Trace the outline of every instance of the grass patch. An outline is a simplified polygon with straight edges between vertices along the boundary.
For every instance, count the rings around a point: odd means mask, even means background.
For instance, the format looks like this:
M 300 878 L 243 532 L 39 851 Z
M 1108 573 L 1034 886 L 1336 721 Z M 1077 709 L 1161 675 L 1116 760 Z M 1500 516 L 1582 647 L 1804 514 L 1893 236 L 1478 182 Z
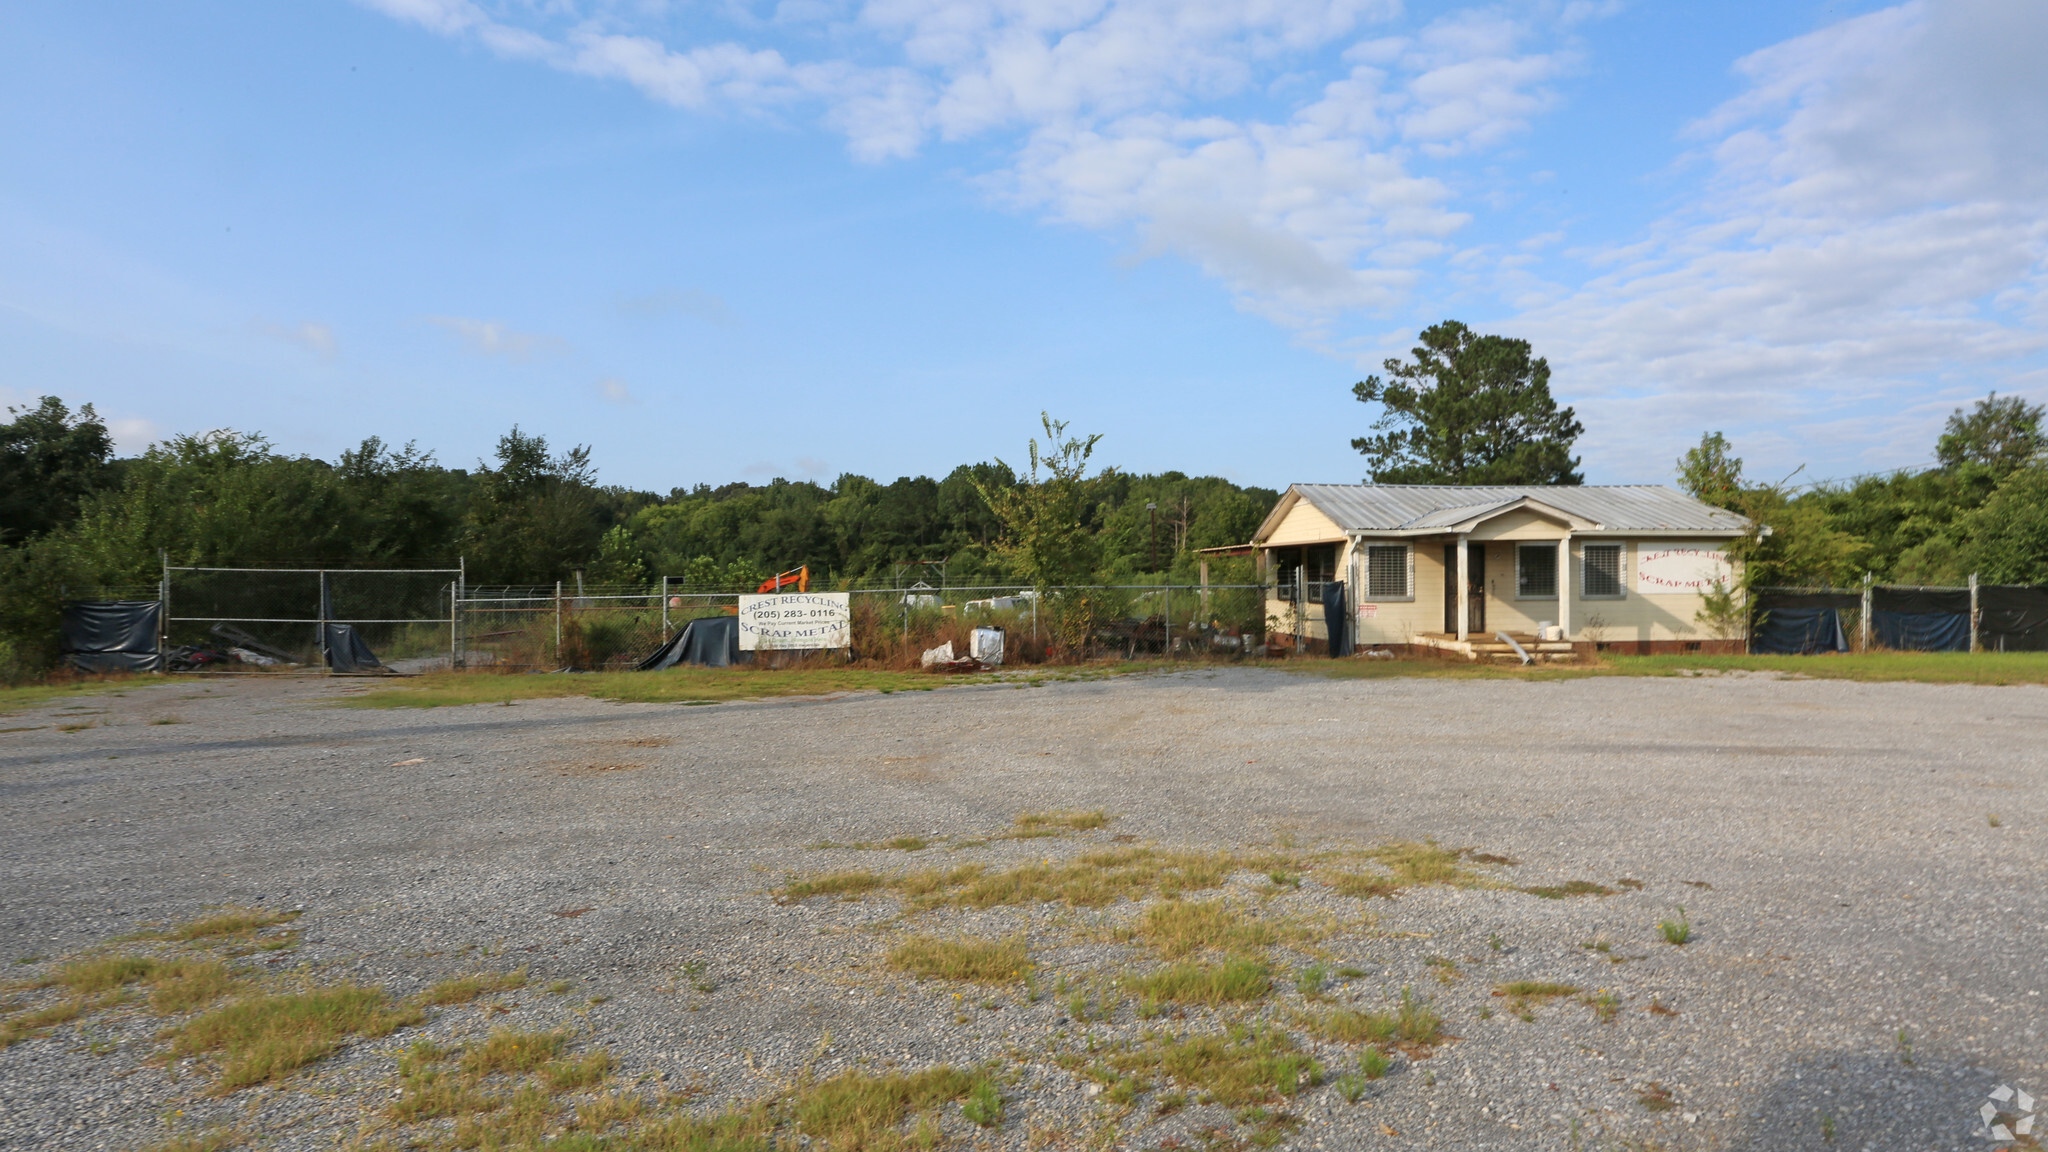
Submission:
M 1168 900 L 1150 906 L 1138 925 L 1138 933 L 1152 949 L 1166 959 L 1177 960 L 1205 950 L 1236 951 L 1268 945 L 1274 942 L 1275 934 L 1269 927 L 1245 919 L 1219 900 L 1193 902 Z
M 1506 998 L 1512 1011 L 1525 1021 L 1534 1021 L 1533 1007 L 1561 997 L 1576 996 L 1582 991 L 1577 985 L 1555 982 L 1524 980 L 1501 983 L 1495 986 L 1492 996 Z
M 1469 848 L 1446 848 L 1431 842 L 1396 842 L 1355 854 L 1385 870 L 1376 872 L 1353 872 L 1333 871 L 1319 874 L 1324 883 L 1340 895 L 1358 898 L 1392 898 L 1405 888 L 1439 885 L 1467 888 L 1498 887 L 1501 883 L 1495 875 L 1472 866 L 1512 865 L 1516 862 L 1506 857 L 1476 851 Z
M 224 962 L 211 960 L 175 960 L 160 964 L 147 980 L 151 986 L 150 1004 L 153 1010 L 163 1015 L 175 1015 L 200 1009 L 239 989 L 242 983 Z
M 847 1071 L 822 1082 L 799 1088 L 793 1094 L 793 1113 L 804 1136 L 823 1141 L 834 1152 L 881 1152 L 902 1147 L 906 1141 L 900 1128 L 913 1114 L 934 1112 L 951 1102 L 971 1098 L 987 1077 L 956 1068 L 942 1066 L 915 1073 L 874 1075 L 857 1070 Z M 746 1147 L 708 1143 L 683 1147 L 702 1147 L 708 1150 Z
M 464 1070 L 476 1075 L 529 1072 L 554 1059 L 566 1043 L 568 1037 L 561 1032 L 538 1032 L 497 1029 L 484 1042 L 471 1048 L 463 1054 L 461 1065 Z
M 1682 946 L 1689 942 L 1692 934 L 1692 929 L 1684 907 L 1678 906 L 1675 917 L 1661 921 L 1659 925 L 1660 933 L 1666 942 L 1674 946 Z
M 1222 1004 L 1260 999 L 1270 992 L 1272 983 L 1268 967 L 1261 961 L 1241 957 L 1228 960 L 1220 965 L 1181 963 L 1156 972 L 1137 977 L 1129 982 L 1131 989 L 1142 997 L 1153 1001 L 1198 1004 L 1214 1007 Z
M 209 942 L 224 939 L 252 940 L 265 929 L 296 920 L 302 914 L 297 911 L 273 911 L 257 907 L 229 906 L 205 916 L 167 929 L 138 932 L 117 939 L 134 940 L 162 940 L 183 943 Z
M 399 1060 L 399 1096 L 386 1110 L 389 1117 L 402 1123 L 413 1123 L 434 1118 L 469 1115 L 494 1109 L 500 1102 L 479 1092 L 474 1079 L 460 1076 L 441 1066 L 449 1053 L 428 1041 L 415 1042 Z
M 611 1092 L 579 1105 L 577 1111 L 577 1127 L 590 1131 L 599 1132 L 636 1120 L 645 1110 L 646 1102 L 643 1097 L 631 1093 Z
M 239 981 L 225 963 L 215 960 L 183 959 L 161 960 L 149 957 L 118 955 L 84 959 L 64 964 L 55 971 L 46 984 L 64 987 L 74 998 L 82 999 L 139 983 L 151 986 L 150 1006 L 161 1014 L 175 1014 L 190 1011 L 213 1002 L 239 986 Z
M 1104 907 L 1122 898 L 1175 897 L 1186 891 L 1219 887 L 1237 864 L 1229 853 L 1204 854 L 1137 847 L 1089 852 L 1067 863 L 1041 862 L 992 873 L 978 863 L 891 877 L 860 871 L 791 878 L 774 893 L 784 903 L 817 895 L 851 896 L 885 888 L 899 892 L 920 908 L 949 904 L 974 908 L 1061 902 L 1078 907 Z
M 1237 1026 L 1224 1035 L 1208 1034 L 1179 1036 L 1151 1033 L 1129 1050 L 1109 1054 L 1107 1066 L 1127 1075 L 1147 1075 L 1169 1080 L 1201 1094 L 1203 1102 L 1239 1107 L 1280 1102 L 1322 1082 L 1322 1069 L 1289 1035 L 1274 1029 Z
M 1090 811 L 1063 811 L 1020 814 L 1015 820 L 1016 829 L 1025 832 L 1048 830 L 1084 831 L 1104 828 L 1114 819 L 1103 810 L 1098 809 Z
M 1421 678 L 1559 680 L 1603 676 L 1667 676 L 1717 672 L 1768 672 L 1803 678 L 1885 682 L 1957 683 L 2007 685 L 2048 683 L 2048 653 L 2040 652 L 1871 652 L 1812 656 L 1675 654 L 1651 656 L 1601 655 L 1597 661 L 1583 665 L 1504 666 L 1431 660 L 1399 661 L 1338 660 L 1289 662 L 1283 667 L 1289 672 L 1339 679 Z
M 283 1076 L 332 1053 L 352 1037 L 379 1037 L 423 1019 L 418 1008 L 394 1003 L 383 989 L 345 984 L 296 993 L 247 997 L 204 1013 L 171 1033 L 170 1056 L 214 1055 L 221 1063 L 215 1090 L 223 1094 Z
M 170 681 L 162 675 L 114 675 L 109 677 L 61 681 L 0 688 L 0 715 L 66 698 L 91 695 L 109 691 L 122 691 L 167 685 Z
M 1557 886 L 1531 886 L 1523 887 L 1517 890 L 1545 899 L 1560 900 L 1574 897 L 1587 896 L 1595 896 L 1604 897 L 1616 894 L 1617 890 L 1594 882 L 1583 880 L 1573 880 Z
M 1410 989 L 1404 989 L 1399 1003 L 1391 1009 L 1377 1012 L 1338 1007 L 1325 1012 L 1297 1014 L 1296 1023 L 1318 1039 L 1347 1044 L 1367 1043 L 1395 1047 L 1412 1054 L 1423 1055 L 1443 1039 L 1442 1018 L 1427 1001 L 1416 998 Z
M 755 669 L 678 668 L 652 672 L 508 675 L 484 673 L 434 673 L 408 678 L 403 685 L 375 689 L 338 700 L 337 706 L 357 708 L 425 708 L 579 696 L 635 703 L 706 703 L 864 691 L 894 691 L 934 688 L 934 678 L 923 673 L 837 668 Z M 947 685 L 989 682 L 993 676 L 946 677 Z
M 915 936 L 893 947 L 887 955 L 888 966 L 920 977 L 986 983 L 1005 983 L 1021 979 L 1030 967 L 1024 939 L 1019 936 L 1000 941 L 965 939 L 948 940 L 929 936 Z
M 76 961 L 62 965 L 52 975 L 48 983 L 63 987 L 74 995 L 87 995 L 105 991 L 143 980 L 157 969 L 159 962 L 151 958 L 136 956 L 108 956 Z
M 555 1059 L 539 1066 L 537 1075 L 550 1092 L 560 1093 L 593 1087 L 603 1082 L 616 1065 L 608 1051 L 600 1049 L 575 1060 Z
M 786 903 L 799 901 L 815 896 L 825 895 L 849 898 L 859 896 L 886 885 L 888 881 L 876 873 L 862 870 L 833 873 L 804 878 L 792 877 L 774 893 L 778 901 Z
M 242 1144 L 247 1140 L 243 1133 L 236 1129 L 215 1128 L 205 1132 L 177 1137 L 149 1146 L 144 1152 L 221 1152 Z
M 76 999 L 67 999 L 43 1008 L 11 1016 L 0 1022 L 0 1049 L 42 1034 L 49 1028 L 73 1021 L 85 1013 L 110 1002 L 107 998 L 96 1002 Z
M 418 1002 L 427 1006 L 445 1006 L 469 1003 L 482 996 L 526 987 L 528 970 L 523 967 L 512 972 L 472 974 L 438 982 L 419 996 Z

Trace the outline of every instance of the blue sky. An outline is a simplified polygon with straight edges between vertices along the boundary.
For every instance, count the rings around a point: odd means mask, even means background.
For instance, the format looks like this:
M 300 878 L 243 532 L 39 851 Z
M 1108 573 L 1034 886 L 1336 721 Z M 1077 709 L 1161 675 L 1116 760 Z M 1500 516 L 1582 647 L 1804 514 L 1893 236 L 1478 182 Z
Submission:
M 1387 0 L 394 0 L 154 4 L 24 0 L 0 9 L 0 398 L 94 401 L 131 452 L 170 432 L 259 429 L 284 450 L 330 457 L 371 433 L 469 465 L 515 422 L 560 444 L 591 443 L 604 480 L 646 488 L 858 472 L 886 479 L 1020 452 L 1042 409 L 1105 438 L 1101 458 L 1134 470 L 1178 469 L 1268 485 L 1361 478 L 1350 442 L 1373 418 L 1349 386 L 1442 317 L 1531 340 L 1589 429 L 1581 445 L 1590 482 L 1660 482 L 1702 430 L 1725 429 L 1756 475 L 1840 476 L 1924 463 L 1946 413 L 1992 389 L 2048 399 L 2048 77 L 2028 55 L 2048 38 L 2048 4 L 2008 2 L 1404 5 Z

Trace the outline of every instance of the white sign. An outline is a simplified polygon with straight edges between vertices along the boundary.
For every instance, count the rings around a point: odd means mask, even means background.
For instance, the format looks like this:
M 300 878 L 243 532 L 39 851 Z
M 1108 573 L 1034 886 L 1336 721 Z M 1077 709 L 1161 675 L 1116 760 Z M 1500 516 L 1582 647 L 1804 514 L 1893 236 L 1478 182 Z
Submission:
M 1372 620 L 1377 618 L 1379 608 L 1379 604 L 1367 602 L 1358 606 L 1357 613 L 1360 620 Z
M 838 592 L 739 596 L 738 622 L 740 647 L 744 651 L 850 648 L 851 632 L 850 593 Z
M 1711 590 L 1712 583 L 1719 581 L 1724 587 L 1733 585 L 1734 575 L 1731 559 L 1714 543 L 1680 543 L 1655 546 L 1638 545 L 1636 578 L 1637 592 L 1645 594 L 1701 594 Z

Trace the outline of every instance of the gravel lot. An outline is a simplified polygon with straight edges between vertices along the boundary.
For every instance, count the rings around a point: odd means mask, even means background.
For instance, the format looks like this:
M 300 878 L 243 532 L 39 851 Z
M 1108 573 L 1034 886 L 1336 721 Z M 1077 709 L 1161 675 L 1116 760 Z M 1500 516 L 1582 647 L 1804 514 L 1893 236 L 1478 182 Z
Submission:
M 954 1147 L 1222 1147 L 1265 1131 L 1290 1148 L 1984 1149 L 1976 1110 L 2000 1083 L 2048 1097 L 2043 925 L 2048 923 L 2048 690 L 1740 678 L 1332 681 L 1265 670 L 1223 671 L 692 708 L 564 700 L 414 711 L 331 707 L 358 681 L 194 681 L 59 702 L 0 718 L 0 959 L 21 979 L 141 924 L 186 921 L 224 903 L 304 909 L 299 946 L 236 961 L 286 979 L 363 980 L 406 996 L 450 975 L 528 967 L 527 989 L 428 1012 L 426 1024 L 355 1044 L 278 1085 L 209 1097 L 205 1063 L 158 1061 L 160 1019 L 134 1006 L 107 1010 L 0 1051 L 0 1147 L 138 1148 L 214 1125 L 236 1126 L 256 1147 L 306 1149 L 434 1134 L 390 1127 L 396 1054 L 423 1034 L 454 1047 L 497 1027 L 574 1029 L 578 1049 L 609 1048 L 616 1086 L 708 1111 L 841 1071 L 997 1061 L 1007 1079 L 1003 1123 L 976 1129 L 952 1106 L 939 1125 Z M 1493 870 L 1516 887 L 1591 880 L 1618 892 L 1556 901 L 1509 889 L 1412 888 L 1393 900 L 1340 898 L 1310 875 L 1297 890 L 1245 871 L 1214 892 L 1252 915 L 1342 922 L 1320 947 L 1366 975 L 1332 983 L 1332 1002 L 1381 1007 L 1410 985 L 1442 1012 L 1450 1040 L 1345 1101 L 1333 1086 L 1307 1087 L 1285 1105 L 1299 1127 L 1261 1129 L 1214 1104 L 1153 1116 L 1164 1083 L 1124 1108 L 1057 1060 L 1163 1027 L 1200 1033 L 1237 1018 L 1287 1022 L 1305 1005 L 1289 974 L 1311 957 L 1276 948 L 1277 991 L 1256 1006 L 1143 1020 L 1113 995 L 1111 1020 L 1074 1020 L 1064 996 L 909 979 L 878 962 L 902 932 L 1029 937 L 1041 987 L 1159 966 L 1119 933 L 1140 907 L 943 909 L 902 918 L 895 895 L 777 903 L 769 892 L 789 874 L 1072 859 L 1114 846 L 1329 849 L 1428 839 L 1516 859 Z M 1117 817 L 1106 829 L 962 848 L 1030 811 L 1102 809 Z M 1568 996 L 1518 1017 L 1492 989 L 1508 980 L 1551 980 L 1615 994 L 1613 1019 Z M 919 852 L 829 847 L 901 836 L 951 837 Z M 1696 934 L 1675 948 L 1656 929 L 1681 904 Z M 1359 1051 L 1297 1036 L 1335 1074 Z M 16 989 L 16 1010 L 56 995 Z

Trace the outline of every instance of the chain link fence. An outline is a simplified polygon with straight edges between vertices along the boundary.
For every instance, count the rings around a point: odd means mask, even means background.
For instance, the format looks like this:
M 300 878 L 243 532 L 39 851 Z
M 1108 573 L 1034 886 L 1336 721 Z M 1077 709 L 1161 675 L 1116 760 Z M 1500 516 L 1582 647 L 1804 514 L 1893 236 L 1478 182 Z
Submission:
M 1112 656 L 1129 658 L 1198 653 L 1248 653 L 1263 643 L 1268 587 L 1250 584 L 1113 584 L 1061 587 L 1039 593 L 1021 582 L 938 588 L 917 580 L 906 587 L 851 589 L 852 659 L 899 667 L 915 667 L 924 651 L 951 642 L 965 656 L 974 627 L 995 626 L 1006 632 L 1006 660 L 1015 663 L 1059 662 Z M 717 588 L 662 582 L 627 586 L 502 586 L 466 588 L 456 605 L 456 667 L 472 670 L 625 669 L 638 664 L 692 619 L 738 613 L 739 596 L 753 589 Z
M 387 667 L 397 671 L 422 671 L 451 667 L 457 652 L 455 630 L 462 585 L 461 569 L 323 569 L 165 567 L 158 591 L 162 603 L 163 650 L 169 670 L 325 672 L 322 639 L 324 625 L 349 625 Z

